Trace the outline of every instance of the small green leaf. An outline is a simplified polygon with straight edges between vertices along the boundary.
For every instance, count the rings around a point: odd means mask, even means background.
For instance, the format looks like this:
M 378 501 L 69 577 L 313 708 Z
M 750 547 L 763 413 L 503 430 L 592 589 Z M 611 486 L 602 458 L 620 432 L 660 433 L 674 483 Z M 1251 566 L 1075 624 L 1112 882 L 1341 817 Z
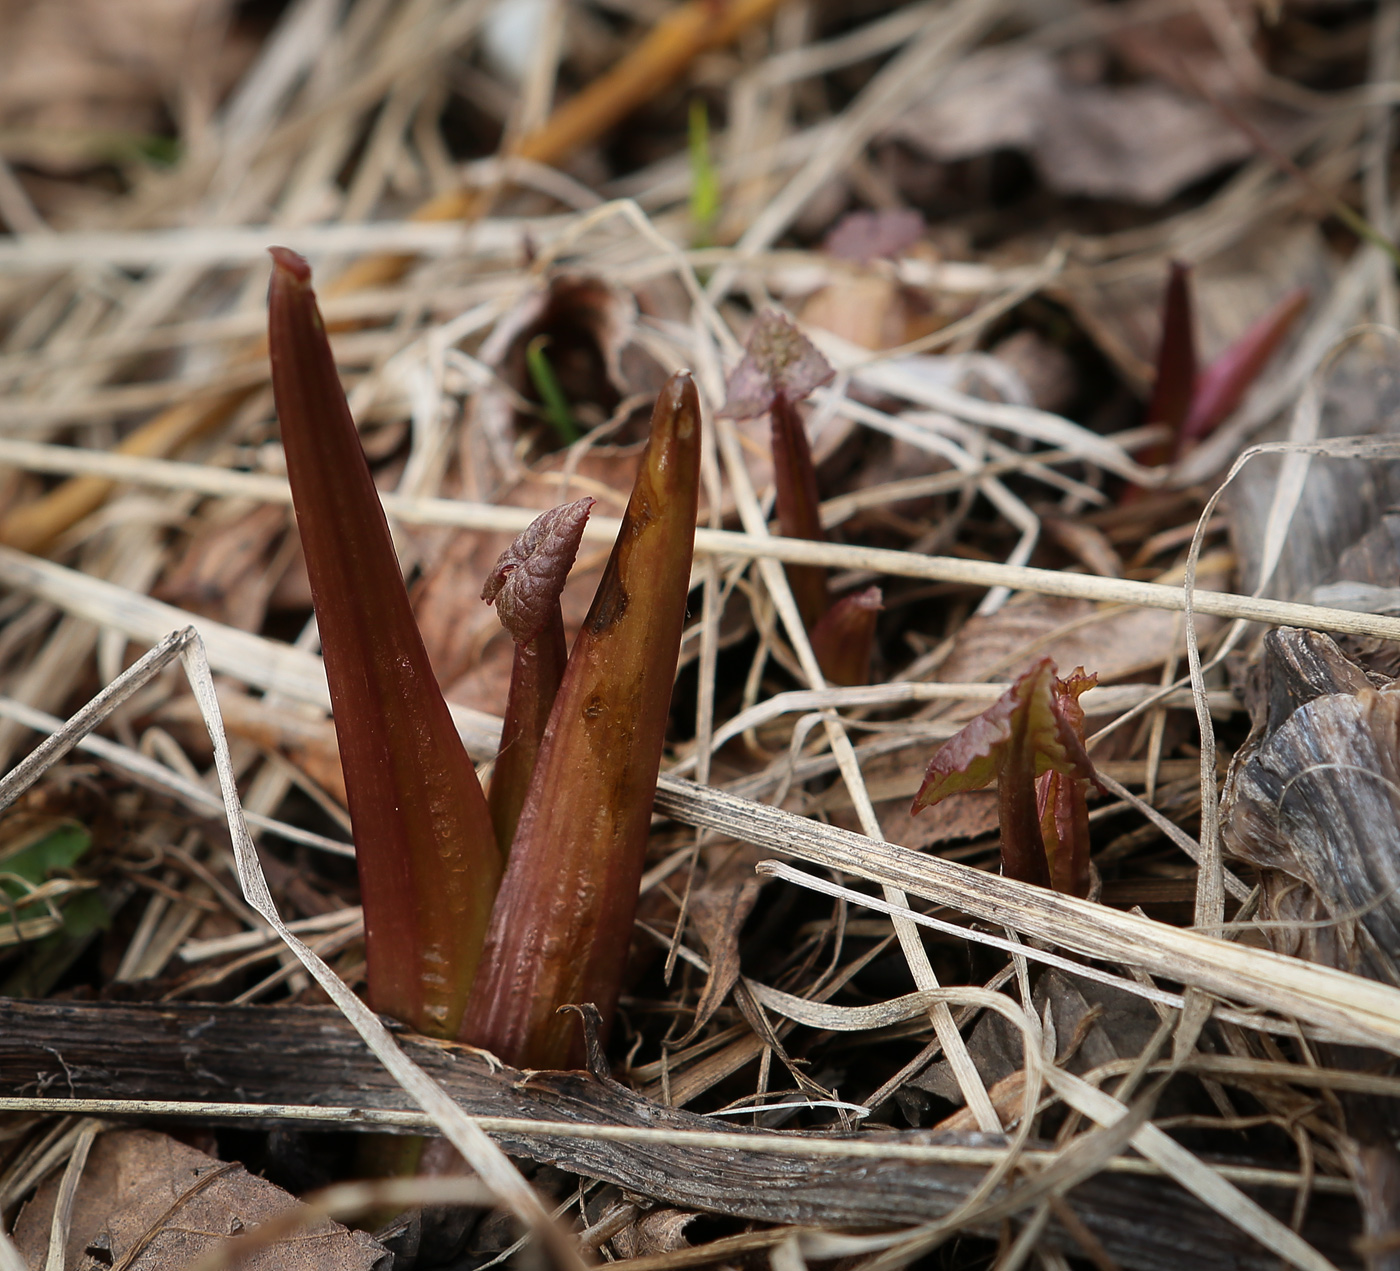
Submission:
M 694 231 L 695 246 L 708 246 L 712 241 L 713 230 L 720 211 L 720 186 L 710 153 L 708 112 L 704 100 L 695 97 L 690 102 L 688 143 L 691 180 L 690 213 Z
M 22 900 L 27 892 L 15 878 L 37 887 L 45 882 L 54 871 L 70 869 L 84 855 L 91 845 L 91 838 L 87 829 L 75 822 L 64 822 L 48 831 L 35 841 L 21 845 L 0 858 L 0 875 L 13 876 L 0 879 L 0 886 L 11 899 Z
M 540 397 L 544 416 L 557 433 L 563 444 L 569 445 L 578 440 L 580 435 L 568 402 L 545 352 L 550 337 L 540 334 L 528 342 L 526 350 L 526 365 L 532 382 Z

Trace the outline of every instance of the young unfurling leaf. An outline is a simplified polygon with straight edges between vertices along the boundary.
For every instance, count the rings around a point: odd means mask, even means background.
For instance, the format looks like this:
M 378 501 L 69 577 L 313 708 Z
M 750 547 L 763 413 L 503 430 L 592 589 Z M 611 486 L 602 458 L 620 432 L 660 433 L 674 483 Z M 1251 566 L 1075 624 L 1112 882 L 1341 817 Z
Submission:
M 769 411 L 778 395 L 792 403 L 799 402 L 835 377 L 835 369 L 786 315 L 771 309 L 759 313 L 749 334 L 743 359 L 729 377 L 724 415 L 738 419 L 751 418 Z
M 304 260 L 285 249 L 273 248 L 274 268 L 269 295 L 269 338 L 273 385 L 294 504 L 318 621 L 355 841 L 365 919 L 369 1002 L 374 1009 L 403 1020 L 422 1033 L 442 1037 L 456 1033 L 476 968 L 502 867 L 483 793 L 440 691 L 409 604 L 388 526 L 341 387 Z
M 915 814 L 952 793 L 983 788 L 996 779 L 999 792 L 1002 869 L 1007 876 L 1049 887 L 1054 879 L 1042 830 L 1042 805 L 1036 788 L 1037 778 L 1051 773 L 1083 787 L 1096 778 L 1082 738 L 1083 714 L 1077 698 L 1098 679 L 1079 668 L 1066 681 L 1057 678 L 1054 661 L 1044 657 L 1018 678 L 996 702 L 949 740 L 934 755 L 910 812 Z M 1057 855 L 1063 853 L 1058 874 L 1073 878 L 1079 868 L 1079 842 L 1065 843 L 1057 838 Z M 1084 874 L 1087 878 L 1087 832 L 1082 844 Z M 1072 820 L 1064 820 L 1067 829 L 1073 828 Z
M 688 594 L 699 486 L 700 414 L 697 392 L 688 374 L 668 380 L 653 411 L 652 431 L 612 555 L 568 662 L 541 745 L 491 924 L 482 968 L 459 1037 L 519 1067 L 561 1067 L 583 1056 L 575 1018 L 557 1014 L 563 1004 L 594 1003 L 606 1028 L 614 1013 L 627 957 Z
M 741 419 L 766 412 L 770 414 L 777 517 L 782 535 L 823 543 L 827 537 L 821 522 L 819 490 L 809 440 L 797 403 L 835 375 L 832 367 L 801 331 L 783 314 L 768 309 L 758 316 L 750 333 L 744 357 L 729 379 L 725 414 Z M 813 640 L 813 649 L 825 677 L 838 684 L 865 683 L 875 635 L 874 611 L 867 602 L 853 602 L 838 618 L 831 609 L 826 569 L 819 566 L 786 564 L 785 570 L 799 613 Z M 818 636 L 829 619 L 827 631 Z
M 566 664 L 566 642 L 559 600 L 595 499 L 585 498 L 542 513 L 501 555 L 483 587 L 482 599 L 496 605 L 498 616 L 516 646 L 500 747 L 488 795 L 493 827 L 503 854 L 508 856 L 545 729 Z

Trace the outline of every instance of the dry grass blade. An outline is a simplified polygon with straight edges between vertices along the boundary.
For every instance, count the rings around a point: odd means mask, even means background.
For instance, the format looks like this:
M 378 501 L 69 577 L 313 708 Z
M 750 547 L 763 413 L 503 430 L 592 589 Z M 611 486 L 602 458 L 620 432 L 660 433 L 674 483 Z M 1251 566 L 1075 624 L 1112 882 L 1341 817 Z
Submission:
M 672 778 L 662 778 L 656 807 L 685 824 L 702 826 L 776 852 L 902 890 L 969 915 L 1069 949 L 1086 957 L 1113 961 L 1299 1020 L 1323 1037 L 1400 1053 L 1400 990 L 1328 968 L 1209 937 L 942 860 L 877 843 L 859 835 Z
M 0 783 L 0 809 L 12 800 L 8 791 L 22 789 L 31 781 L 33 772 L 42 772 L 70 748 L 75 747 L 95 756 L 139 783 L 159 792 L 170 794 L 201 814 L 223 816 L 223 801 L 198 783 L 139 752 L 99 736 L 75 732 L 63 721 L 8 698 L 0 698 L 0 717 L 12 720 L 45 734 L 47 739 Z M 249 823 L 284 839 L 342 856 L 353 856 L 353 845 L 256 813 L 246 813 Z M 166 640 L 138 664 L 156 670 L 168 660 L 154 655 L 170 652 Z M 110 699 L 92 716 L 100 718 L 121 703 Z M 45 752 L 44 760 L 29 767 L 34 756 Z

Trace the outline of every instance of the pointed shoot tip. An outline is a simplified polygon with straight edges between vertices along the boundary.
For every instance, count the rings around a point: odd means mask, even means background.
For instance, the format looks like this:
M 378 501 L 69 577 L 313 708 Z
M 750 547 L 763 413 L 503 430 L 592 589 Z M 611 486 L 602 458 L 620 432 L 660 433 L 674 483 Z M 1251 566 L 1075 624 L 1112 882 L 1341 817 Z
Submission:
M 274 275 L 287 274 L 296 282 L 303 285 L 309 284 L 311 277 L 311 268 L 305 258 L 288 248 L 273 245 L 268 250 L 274 261 Z
M 676 435 L 684 439 L 690 437 L 694 428 L 698 424 L 700 408 L 698 392 L 691 371 L 684 369 L 675 373 L 667 380 L 658 397 L 653 413 L 653 427 L 665 423 L 673 428 Z

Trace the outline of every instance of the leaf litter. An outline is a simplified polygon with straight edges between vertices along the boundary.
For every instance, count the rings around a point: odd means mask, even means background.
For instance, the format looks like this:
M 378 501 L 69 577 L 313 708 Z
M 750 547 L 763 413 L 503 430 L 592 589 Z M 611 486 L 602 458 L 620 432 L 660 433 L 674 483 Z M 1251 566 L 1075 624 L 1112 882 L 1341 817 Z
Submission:
M 0 105 L 0 579 L 0 750 L 12 766 L 46 733 L 84 748 L 40 750 L 5 783 L 19 798 L 1 826 L 6 986 L 42 985 L 78 1016 L 110 999 L 336 1003 L 489 1183 L 470 1214 L 502 1204 L 570 1262 L 588 1249 L 647 1269 L 768 1257 L 782 1271 L 837 1258 L 901 1266 L 959 1238 L 978 1265 L 1180 1265 L 1389 1265 L 1395 1231 L 1393 1093 L 1316 1097 L 1316 1083 L 1387 1078 L 1399 1049 L 1390 838 L 1367 828 L 1394 820 L 1396 574 L 1388 442 L 1396 350 L 1387 335 L 1345 333 L 1397 317 L 1394 271 L 1318 194 L 1353 200 L 1382 235 L 1390 228 L 1394 5 L 1322 22 L 1307 5 L 1107 6 L 1030 12 L 982 0 L 871 9 L 830 0 L 798 5 L 541 6 L 564 34 L 527 47 L 520 90 L 508 82 L 488 4 L 422 0 L 406 5 L 170 6 L 134 61 L 115 9 L 80 50 L 31 5 L 10 29 L 49 81 L 9 76 Z M 745 382 L 743 352 L 772 311 L 786 314 L 817 370 L 792 389 L 815 461 L 822 533 L 776 534 L 764 377 L 707 453 L 690 611 L 617 1038 L 592 1083 L 619 1082 L 665 1108 L 707 1114 L 735 1146 L 758 1130 L 852 1155 L 922 1143 L 990 1151 L 917 1223 L 756 1219 L 722 1186 L 618 1192 L 606 1152 L 667 1154 L 664 1132 L 611 1148 L 599 1121 L 594 1175 L 531 1160 L 528 1185 L 353 997 L 365 974 L 345 845 L 345 796 L 257 334 L 269 240 L 314 258 L 336 353 L 436 673 L 474 759 L 494 754 L 512 646 L 478 596 L 499 553 L 541 510 L 596 500 L 560 609 L 576 631 L 634 474 L 652 398 L 670 370 L 692 368 L 708 422 Z M 998 876 L 995 796 L 959 795 L 911 820 L 907 806 L 933 753 L 1043 657 L 1099 676 L 1083 700 L 1087 753 L 1109 792 L 1087 802 L 1098 900 L 1077 899 Z M 1171 441 L 1147 416 L 1171 261 L 1191 263 L 1202 366 L 1302 286 L 1309 303 L 1219 430 L 1175 470 L 1139 462 Z M 97 1183 L 124 1136 L 159 1136 L 61 1120 L 62 1068 L 47 1064 L 6 1092 L 5 1217 L 48 1175 L 74 1235 L 118 1211 Z M 868 689 L 833 687 L 779 561 L 855 598 L 880 589 Z M 185 1117 L 226 1162 L 243 1154 L 300 1193 L 337 1177 L 293 1120 L 235 1144 L 224 1113 Z M 484 1217 L 461 1238 L 474 1264 L 533 1256 L 518 1227 Z M 204 636 L 213 682 L 181 636 L 197 685 L 139 656 L 191 624 Z M 428 1217 L 392 1247 L 406 1266 L 442 1261 Z M 23 1254 L 43 1261 L 52 1221 L 20 1219 Z M 1267 442 L 1209 507 L 1205 502 L 1248 440 Z M 1182 1233 L 1182 1187 L 1200 1204 L 1201 1238 Z M 692 142 L 698 101 L 708 134 L 704 172 Z M 1159 1172 L 1128 1187 L 1118 1169 L 1131 1159 Z M 261 950 L 215 941 L 275 931 Z

